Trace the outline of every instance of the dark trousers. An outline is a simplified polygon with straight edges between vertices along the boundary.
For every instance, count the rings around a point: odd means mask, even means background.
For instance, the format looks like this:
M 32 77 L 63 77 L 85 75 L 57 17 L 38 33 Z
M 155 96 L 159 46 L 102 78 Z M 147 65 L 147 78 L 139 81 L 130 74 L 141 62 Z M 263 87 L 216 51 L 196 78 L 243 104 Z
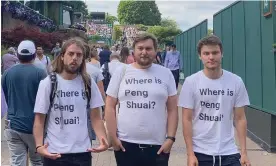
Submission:
M 178 88 L 179 80 L 179 69 L 175 70 L 171 70 L 172 73 L 174 77 L 176 86 L 176 90 Z
M 227 155 L 221 156 L 216 156 L 214 157 L 210 155 L 206 155 L 201 153 L 196 153 L 195 151 L 195 156 L 196 156 L 199 163 L 199 166 L 237 166 L 241 166 L 240 161 L 240 154 Z M 220 164 L 221 161 L 221 165 Z
M 117 166 L 168 166 L 168 164 L 170 153 L 161 153 L 159 156 L 157 153 L 161 146 L 159 145 L 146 145 L 130 143 L 122 141 L 122 145 L 123 145 L 126 151 L 124 152 L 120 150 L 121 151 L 114 151 L 116 160 Z
M 83 153 L 79 153 L 65 154 L 61 154 L 61 158 L 54 160 L 48 158 L 44 158 L 44 166 L 91 166 L 92 164 L 92 160 L 91 153 L 89 152 L 85 152 Z

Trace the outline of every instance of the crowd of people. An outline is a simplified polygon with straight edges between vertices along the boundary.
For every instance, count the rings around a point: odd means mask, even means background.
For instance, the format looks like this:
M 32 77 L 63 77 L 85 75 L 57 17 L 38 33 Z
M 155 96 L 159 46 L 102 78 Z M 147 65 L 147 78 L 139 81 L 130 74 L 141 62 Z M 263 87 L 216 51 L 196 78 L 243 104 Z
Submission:
M 15 54 L 14 49 L 10 50 L 9 54 L 16 57 L 10 58 L 17 63 L 5 68 L 2 78 L 2 115 L 7 108 L 7 117 L 5 121 L 5 135 L 8 144 L 12 166 L 26 166 L 28 154 L 32 165 L 57 166 L 91 166 L 92 159 L 91 153 L 99 153 L 109 149 L 114 151 L 114 155 L 118 166 L 168 166 L 171 149 L 174 143 L 179 121 L 178 107 L 182 108 L 182 116 L 183 134 L 187 149 L 187 166 L 194 166 L 224 165 L 231 166 L 251 166 L 246 151 L 246 120 L 244 107 L 250 104 L 247 92 L 243 82 L 240 77 L 221 68 L 221 63 L 223 48 L 220 39 L 213 35 L 204 38 L 199 41 L 197 49 L 199 57 L 204 65 L 204 69 L 186 78 L 178 97 L 177 93 L 179 74 L 183 64 L 180 53 L 174 45 L 168 46 L 163 53 L 158 48 L 157 40 L 152 34 L 146 33 L 136 35 L 131 48 L 125 47 L 112 46 L 111 51 L 107 45 L 102 49 L 98 46 L 90 46 L 82 40 L 77 38 L 72 38 L 65 41 L 51 63 L 43 54 L 43 48 L 26 39 L 20 43 Z M 241 149 L 236 148 L 233 123 L 235 124 Z M 100 144 L 96 147 L 92 147 L 92 142 L 96 138 Z M 44 69 L 37 66 L 34 61 L 39 61 L 43 64 Z M 3 105 L 3 99 L 6 100 L 7 105 Z

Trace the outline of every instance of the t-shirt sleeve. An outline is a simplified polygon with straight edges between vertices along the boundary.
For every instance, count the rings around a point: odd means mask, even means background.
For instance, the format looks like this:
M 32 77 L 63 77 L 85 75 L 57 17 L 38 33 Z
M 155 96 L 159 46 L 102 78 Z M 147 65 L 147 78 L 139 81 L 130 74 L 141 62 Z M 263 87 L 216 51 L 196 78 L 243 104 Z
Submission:
M 168 96 L 173 96 L 177 94 L 177 88 L 176 90 L 175 80 L 173 75 L 171 71 L 168 70 L 169 75 L 168 86 Z
M 238 87 L 235 99 L 235 107 L 241 107 L 245 106 L 250 105 L 248 94 L 245 86 L 244 83 L 240 77 L 238 85 L 237 87 Z
M 97 84 L 100 80 L 101 82 L 104 78 L 101 72 L 100 73 L 100 69 L 97 73 Z
M 118 98 L 118 93 L 121 81 L 122 81 L 123 74 L 125 66 L 122 66 L 117 68 L 112 76 L 107 89 L 106 94 L 114 98 Z
M 194 88 L 193 89 L 193 84 L 191 80 L 187 76 L 186 80 L 185 80 L 180 93 L 179 97 L 178 106 L 181 107 L 190 109 L 194 109 L 195 105 L 193 90 Z
M 39 85 L 37 93 L 36 98 L 34 109 L 34 112 L 37 113 L 47 114 L 50 104 L 50 97 L 51 85 L 50 78 L 48 77 L 44 78 L 46 79 L 41 80 Z
M 104 105 L 104 100 L 103 102 L 102 96 L 98 87 L 94 80 L 91 80 L 91 94 L 90 107 L 91 109 L 100 107 Z

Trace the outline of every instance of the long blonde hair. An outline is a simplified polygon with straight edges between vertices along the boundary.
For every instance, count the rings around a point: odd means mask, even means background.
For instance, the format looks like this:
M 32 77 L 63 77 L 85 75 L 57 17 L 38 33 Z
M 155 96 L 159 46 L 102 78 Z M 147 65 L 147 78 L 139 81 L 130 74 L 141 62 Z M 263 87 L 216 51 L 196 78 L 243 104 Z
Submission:
M 83 59 L 81 65 L 79 69 L 79 75 L 80 73 L 84 82 L 85 86 L 87 86 L 91 87 L 91 85 L 90 76 L 87 74 L 86 69 L 86 65 L 85 61 L 86 59 L 87 53 L 86 49 L 85 44 L 83 41 L 78 38 L 71 38 L 67 40 L 66 40 L 62 46 L 61 49 L 59 56 L 58 56 L 53 60 L 52 65 L 53 70 L 52 71 L 59 74 L 64 70 L 64 63 L 61 58 L 65 56 L 64 55 L 66 52 L 67 48 L 73 44 L 74 44 L 81 48 L 83 52 Z

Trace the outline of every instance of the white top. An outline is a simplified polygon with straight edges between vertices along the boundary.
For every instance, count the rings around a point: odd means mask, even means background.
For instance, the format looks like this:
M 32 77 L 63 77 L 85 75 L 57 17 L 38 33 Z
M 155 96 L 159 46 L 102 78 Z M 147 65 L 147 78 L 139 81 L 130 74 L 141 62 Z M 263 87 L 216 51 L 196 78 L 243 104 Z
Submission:
M 118 67 L 126 65 L 126 64 L 123 63 L 116 59 L 112 60 L 112 61 L 108 63 L 109 72 L 111 76 L 112 76 Z M 104 68 L 104 63 L 101 68 L 102 73 Z
M 81 75 L 77 76 L 74 80 L 66 80 L 57 74 L 57 79 L 58 85 L 52 109 L 51 110 L 49 118 L 47 131 L 47 135 L 45 139 L 45 143 L 49 143 L 48 151 L 51 153 L 75 153 L 86 152 L 91 146 L 91 142 L 89 138 L 87 124 L 87 101 L 84 88 L 84 84 Z M 51 85 L 49 76 L 40 82 L 37 94 L 34 112 L 37 113 L 47 114 L 48 112 L 50 96 Z M 91 94 L 90 109 L 95 108 L 103 106 L 104 104 L 102 97 L 98 88 L 95 81 L 91 80 Z M 61 118 L 62 115 L 63 113 L 63 122 Z
M 133 143 L 162 145 L 164 143 L 167 132 L 167 114 L 166 105 L 168 96 L 173 96 L 177 94 L 174 78 L 170 70 L 159 65 L 153 64 L 149 69 L 138 69 L 130 65 L 119 67 L 112 76 L 106 94 L 112 97 L 118 98 L 120 105 L 117 117 L 118 138 L 124 141 Z
M 96 67 L 90 63 L 86 63 L 86 69 L 87 73 L 91 76 L 92 80 L 93 78 L 95 82 L 98 83 L 98 82 L 103 80 L 104 78 L 100 69 Z
M 49 57 L 44 55 L 43 55 L 42 59 L 40 59 L 37 57 L 36 56 L 35 61 L 39 61 L 44 65 L 46 69 L 48 74 L 50 73 L 52 69 L 51 66 L 51 61 Z M 48 59 L 48 64 L 47 62 Z
M 235 107 L 242 107 L 248 105 L 250 105 L 248 95 L 244 83 L 240 77 L 223 69 L 223 75 L 218 79 L 210 79 L 201 71 L 198 72 L 186 78 L 179 97 L 179 106 L 184 108 L 193 109 L 193 122 L 192 120 L 193 128 L 193 148 L 195 152 L 211 155 L 228 155 L 238 153 L 238 149 L 235 143 L 233 120 L 233 111 Z

